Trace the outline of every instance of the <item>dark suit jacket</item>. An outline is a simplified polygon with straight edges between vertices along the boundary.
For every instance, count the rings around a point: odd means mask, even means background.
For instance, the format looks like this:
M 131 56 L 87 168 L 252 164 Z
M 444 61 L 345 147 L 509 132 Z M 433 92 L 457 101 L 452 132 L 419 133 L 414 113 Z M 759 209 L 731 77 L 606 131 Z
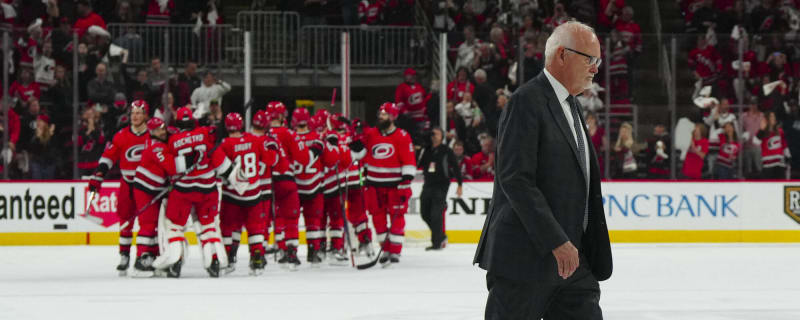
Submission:
M 612 272 L 612 257 L 602 201 L 599 169 L 590 138 L 586 135 L 584 140 L 590 153 L 590 180 L 588 194 L 589 226 L 584 234 L 583 227 L 584 209 L 582 205 L 586 196 L 585 174 L 580 169 L 575 140 L 561 106 L 546 76 L 543 72 L 515 91 L 500 117 L 495 181 L 491 206 L 485 222 L 474 260 L 482 268 L 495 275 L 520 281 L 531 281 L 535 272 L 554 272 L 554 268 L 546 264 L 556 264 L 552 250 L 570 240 L 586 258 L 595 277 L 600 281 L 609 278 Z

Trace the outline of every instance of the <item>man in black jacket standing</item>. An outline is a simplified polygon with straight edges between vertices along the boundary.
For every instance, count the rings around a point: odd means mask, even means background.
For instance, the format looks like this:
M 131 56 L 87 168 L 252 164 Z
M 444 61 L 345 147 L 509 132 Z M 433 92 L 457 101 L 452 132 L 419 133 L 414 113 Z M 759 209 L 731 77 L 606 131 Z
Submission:
M 487 285 L 489 292 L 485 314 L 485 319 L 567 319 L 598 320 L 603 318 L 599 304 L 600 294 L 599 281 L 609 278 L 612 271 L 612 258 L 602 199 L 599 170 L 595 152 L 590 142 L 580 106 L 574 97 L 590 87 L 601 63 L 599 42 L 591 28 L 578 22 L 570 21 L 557 27 L 547 41 L 545 52 L 545 70 L 516 90 L 499 120 L 496 172 L 492 201 L 484 226 L 474 261 L 487 271 Z
M 459 198 L 462 194 L 462 186 L 463 180 L 459 165 L 453 152 L 447 145 L 443 144 L 443 132 L 437 127 L 432 129 L 431 144 L 420 153 L 420 158 L 417 162 L 419 167 L 424 172 L 424 183 L 420 197 L 422 217 L 431 230 L 431 237 L 432 245 L 425 250 L 436 250 L 443 249 L 448 241 L 444 231 L 444 218 L 448 191 L 452 176 L 456 178 L 458 185 L 456 193 Z

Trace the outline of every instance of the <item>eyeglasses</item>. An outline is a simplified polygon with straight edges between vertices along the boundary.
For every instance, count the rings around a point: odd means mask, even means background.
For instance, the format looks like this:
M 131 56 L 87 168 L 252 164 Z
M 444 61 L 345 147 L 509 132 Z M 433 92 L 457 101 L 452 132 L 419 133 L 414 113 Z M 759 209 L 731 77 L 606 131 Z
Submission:
M 583 56 L 587 58 L 588 58 L 588 64 L 590 65 L 594 65 L 599 68 L 602 62 L 602 58 L 589 55 L 585 53 L 569 48 L 565 47 L 565 50 L 567 50 Z

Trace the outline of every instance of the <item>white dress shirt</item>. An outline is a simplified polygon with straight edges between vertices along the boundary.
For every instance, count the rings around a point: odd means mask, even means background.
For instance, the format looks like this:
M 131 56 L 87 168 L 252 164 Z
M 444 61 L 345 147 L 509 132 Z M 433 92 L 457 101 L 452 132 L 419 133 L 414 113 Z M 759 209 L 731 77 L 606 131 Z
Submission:
M 575 119 L 573 118 L 570 104 L 566 99 L 569 97 L 569 93 L 565 87 L 544 68 L 544 72 L 555 92 L 555 94 L 560 103 L 569 126 L 569 130 L 573 133 L 573 137 L 575 140 L 576 148 L 578 144 L 574 123 Z M 585 145 L 584 160 L 586 165 L 585 172 L 586 181 L 588 187 L 588 182 L 590 175 L 589 148 L 588 144 L 592 142 L 590 141 L 585 133 L 585 123 L 580 126 L 582 136 L 584 137 L 584 147 Z M 576 120 L 580 121 L 580 118 Z

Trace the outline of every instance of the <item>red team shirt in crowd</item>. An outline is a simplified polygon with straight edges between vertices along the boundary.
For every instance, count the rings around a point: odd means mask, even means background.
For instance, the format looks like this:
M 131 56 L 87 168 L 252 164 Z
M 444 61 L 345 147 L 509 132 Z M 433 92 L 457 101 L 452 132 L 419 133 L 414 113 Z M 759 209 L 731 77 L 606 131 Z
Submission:
M 119 167 L 124 181 L 130 183 L 134 182 L 134 178 L 138 167 L 142 158 L 142 154 L 145 148 L 147 142 L 150 137 L 146 130 L 139 134 L 134 133 L 131 127 L 126 127 L 118 132 L 107 147 L 100 159 L 98 164 L 105 164 L 111 169 L 115 163 L 119 163 Z
M 493 153 L 487 154 L 482 153 L 484 152 L 478 152 L 472 156 L 471 161 L 472 169 L 471 171 L 473 179 L 494 179 L 494 174 L 492 166 L 485 172 L 481 171 L 481 167 L 490 161 L 490 157 L 493 157 Z
M 740 144 L 736 141 L 728 141 L 727 136 L 723 134 L 720 134 L 719 139 L 719 153 L 715 164 L 729 168 L 733 168 L 734 166 L 740 150 Z
M 362 0 L 358 6 L 358 15 L 361 23 L 370 25 L 375 24 L 379 21 L 381 11 L 385 4 L 383 0 Z
M 688 61 L 689 67 L 693 68 L 699 74 L 701 78 L 707 78 L 721 71 L 722 67 L 722 59 L 713 46 L 708 45 L 704 49 L 696 48 L 689 53 L 689 59 Z
M 79 17 L 74 24 L 73 27 L 78 33 L 79 38 L 83 37 L 88 28 L 94 25 L 96 25 L 106 30 L 107 28 L 105 22 L 101 16 L 94 12 L 93 12 L 85 17 Z
M 686 176 L 693 179 L 700 179 L 702 176 L 702 171 L 704 160 L 698 155 L 690 151 L 686 156 L 682 172 Z M 709 150 L 709 139 L 701 139 L 699 140 L 693 140 L 695 148 L 697 146 L 701 147 L 701 152 L 707 154 Z
M 147 9 L 145 20 L 147 24 L 169 24 L 171 11 L 175 9 L 175 4 L 173 0 L 162 1 L 154 0 L 150 0 Z
M 395 101 L 396 105 L 401 112 L 407 114 L 410 118 L 416 122 L 423 122 L 427 120 L 426 107 L 427 100 L 426 93 L 423 87 L 417 83 L 409 84 L 404 82 L 396 88 L 395 97 Z
M 447 97 L 448 101 L 460 102 L 463 96 L 464 92 L 469 92 L 472 94 L 474 91 L 474 85 L 469 81 L 461 82 L 453 81 L 448 84 L 447 89 Z
M 785 155 L 788 148 L 783 130 L 779 128 L 776 132 L 767 132 L 766 138 L 761 139 L 762 167 L 765 168 L 769 168 L 778 166 L 785 167 Z
M 18 96 L 21 100 L 27 101 L 33 98 L 39 99 L 41 95 L 40 86 L 38 83 L 32 81 L 30 84 L 24 85 L 16 81 L 12 83 L 9 89 L 9 95 L 12 97 Z
M 221 150 L 216 150 L 211 154 L 208 153 L 214 148 L 215 139 L 211 131 L 208 127 L 199 127 L 192 130 L 184 131 L 170 136 L 168 144 L 169 152 L 174 157 L 176 172 L 181 173 L 186 172 L 197 162 L 196 167 L 175 183 L 175 190 L 183 192 L 195 192 L 208 193 L 216 191 L 217 174 L 226 172 L 232 165 L 230 161 Z
M 152 195 L 156 195 L 167 187 L 169 177 L 176 174 L 173 157 L 168 152 L 166 144 L 158 140 L 150 138 L 146 143 L 142 155 L 140 164 L 136 170 L 134 180 L 134 187 Z

